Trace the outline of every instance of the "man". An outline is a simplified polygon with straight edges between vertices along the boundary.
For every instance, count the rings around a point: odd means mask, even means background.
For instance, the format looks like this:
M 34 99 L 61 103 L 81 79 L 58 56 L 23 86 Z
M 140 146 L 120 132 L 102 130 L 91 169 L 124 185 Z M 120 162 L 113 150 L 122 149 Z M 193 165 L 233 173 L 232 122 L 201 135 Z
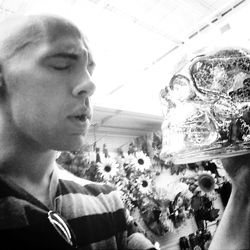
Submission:
M 128 225 L 123 205 L 116 191 L 108 186 L 85 181 L 61 169 L 55 164 L 56 151 L 76 151 L 83 145 L 85 136 L 90 123 L 92 113 L 89 99 L 96 89 L 91 77 L 95 65 L 92 56 L 85 38 L 76 27 L 68 21 L 58 17 L 46 16 L 12 17 L 0 25 L 0 199 L 0 239 L 1 249 L 71 249 L 75 248 L 82 249 L 153 249 L 153 244 L 140 233 L 128 232 Z

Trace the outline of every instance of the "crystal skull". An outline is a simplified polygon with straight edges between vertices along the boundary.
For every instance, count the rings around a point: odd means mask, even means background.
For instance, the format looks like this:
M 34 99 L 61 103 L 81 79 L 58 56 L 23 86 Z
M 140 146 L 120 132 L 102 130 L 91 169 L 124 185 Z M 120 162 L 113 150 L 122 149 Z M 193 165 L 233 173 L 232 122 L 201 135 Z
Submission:
M 164 119 L 162 125 L 162 148 L 160 156 L 164 161 L 176 164 L 181 164 L 227 157 L 250 153 L 250 51 L 243 48 L 221 48 L 198 56 L 190 60 L 184 68 L 174 74 L 169 83 L 160 93 Z

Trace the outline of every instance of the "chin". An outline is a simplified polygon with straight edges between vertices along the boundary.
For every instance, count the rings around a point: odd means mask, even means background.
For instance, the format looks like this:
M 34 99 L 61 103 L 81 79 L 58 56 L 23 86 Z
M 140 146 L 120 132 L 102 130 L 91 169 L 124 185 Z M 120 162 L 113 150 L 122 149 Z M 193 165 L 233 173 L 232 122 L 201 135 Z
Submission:
M 50 144 L 49 148 L 47 144 L 47 149 L 58 151 L 78 151 L 83 145 L 83 143 L 78 141 L 70 142 L 66 141 L 68 142 L 64 142 L 51 145 Z
M 67 141 L 66 143 L 64 142 L 61 146 L 64 152 L 65 151 L 77 151 L 83 146 L 86 141 L 84 136 L 79 136 L 81 137 L 76 137 L 72 139 Z
M 53 138 L 53 140 L 52 141 L 50 137 L 50 141 L 46 141 L 46 144 L 43 140 L 43 145 L 46 145 L 47 148 L 52 150 L 61 151 L 78 151 L 82 146 L 86 145 L 86 140 L 85 135 L 78 135 L 72 136 L 65 136 L 58 138 L 60 137 Z

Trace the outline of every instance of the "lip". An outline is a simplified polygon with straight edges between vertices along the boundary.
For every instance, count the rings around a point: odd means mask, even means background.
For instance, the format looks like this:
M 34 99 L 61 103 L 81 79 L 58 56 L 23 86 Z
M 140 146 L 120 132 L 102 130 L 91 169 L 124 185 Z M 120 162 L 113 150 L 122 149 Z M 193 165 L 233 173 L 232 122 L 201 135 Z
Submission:
M 74 117 L 72 118 L 79 116 L 86 116 L 86 119 L 91 120 L 92 114 L 90 109 L 85 109 L 87 108 L 83 109 L 85 108 L 82 108 L 78 109 L 68 116 L 70 117 Z
M 74 116 L 69 116 L 68 119 L 69 120 L 72 125 L 73 123 L 73 131 L 71 132 L 78 133 L 76 134 L 81 133 L 87 130 L 90 125 L 90 119 L 87 118 L 83 121 L 80 120 Z
M 78 105 L 80 106 L 74 107 L 76 108 L 71 110 L 73 111 L 67 116 L 67 118 L 70 123 L 71 130 L 72 133 L 81 134 L 85 132 L 87 132 L 86 131 L 90 125 L 91 124 L 92 112 L 91 108 L 88 106 L 82 106 Z
M 77 129 L 84 130 L 90 126 L 91 117 L 91 113 L 90 111 L 84 112 L 83 109 L 79 111 L 77 111 L 73 113 L 67 117 L 68 119 Z M 80 118 L 82 115 L 84 119 L 81 120 Z

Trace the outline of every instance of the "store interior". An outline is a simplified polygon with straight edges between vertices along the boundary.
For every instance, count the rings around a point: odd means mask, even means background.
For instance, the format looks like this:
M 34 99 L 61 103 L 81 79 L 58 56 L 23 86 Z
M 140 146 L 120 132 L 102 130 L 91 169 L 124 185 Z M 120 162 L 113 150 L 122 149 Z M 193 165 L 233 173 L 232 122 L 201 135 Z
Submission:
M 58 163 L 76 175 L 94 181 L 107 182 L 119 187 L 123 193 L 124 202 L 142 230 L 158 249 L 169 249 L 173 250 L 186 249 L 207 249 L 220 221 L 231 191 L 231 184 L 220 160 L 215 159 L 184 164 L 176 164 L 163 161 L 160 156 L 162 145 L 162 124 L 164 120 L 164 107 L 160 99 L 160 91 L 166 87 L 175 72 L 195 54 L 200 53 L 207 47 L 226 46 L 237 46 L 250 47 L 250 34 L 246 26 L 250 21 L 250 0 L 244 0 L 113 0 L 1 0 L 0 5 L 0 21 L 9 15 L 37 13 L 50 13 L 64 16 L 76 23 L 87 35 L 96 63 L 96 68 L 93 78 L 96 85 L 96 93 L 92 96 L 93 116 L 85 146 L 78 152 L 62 152 L 58 158 Z

